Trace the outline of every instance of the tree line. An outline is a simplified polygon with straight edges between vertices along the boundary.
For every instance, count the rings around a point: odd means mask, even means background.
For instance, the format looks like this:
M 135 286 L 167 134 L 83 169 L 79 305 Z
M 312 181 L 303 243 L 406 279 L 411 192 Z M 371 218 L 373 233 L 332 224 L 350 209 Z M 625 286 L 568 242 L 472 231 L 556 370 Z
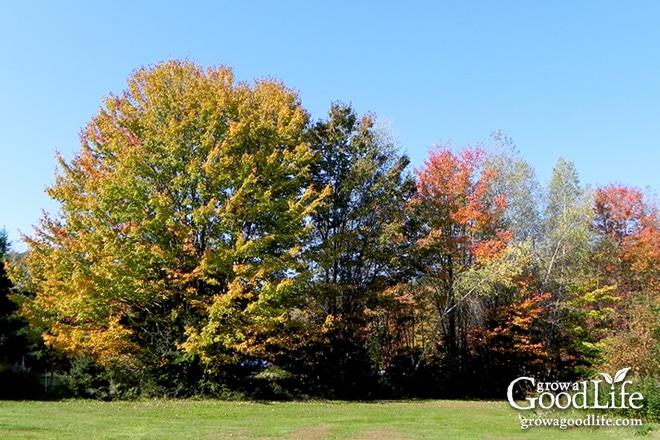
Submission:
M 478 397 L 503 398 L 509 381 L 530 374 L 544 381 L 576 379 L 629 366 L 638 377 L 653 378 L 659 371 L 660 226 L 656 201 L 641 190 L 620 184 L 592 188 L 581 186 L 574 164 L 560 158 L 547 185 L 540 185 L 531 166 L 519 157 L 511 140 L 497 131 L 484 146 L 456 148 L 450 144 L 434 146 L 421 168 L 412 171 L 407 157 L 399 153 L 394 139 L 371 114 L 359 115 L 349 104 L 333 103 L 325 119 L 312 122 L 295 91 L 272 79 L 238 83 L 228 67 L 204 68 L 187 61 L 172 60 L 133 72 L 123 93 L 109 96 L 81 133 L 81 149 L 71 161 L 58 156 L 60 168 L 47 193 L 61 205 L 58 214 L 45 214 L 26 241 L 26 254 L 11 253 L 5 236 L 0 242 L 0 354 L 0 380 L 21 386 L 5 387 L 5 394 L 23 396 L 49 392 L 100 398 L 120 398 L 155 395 L 271 398 Z

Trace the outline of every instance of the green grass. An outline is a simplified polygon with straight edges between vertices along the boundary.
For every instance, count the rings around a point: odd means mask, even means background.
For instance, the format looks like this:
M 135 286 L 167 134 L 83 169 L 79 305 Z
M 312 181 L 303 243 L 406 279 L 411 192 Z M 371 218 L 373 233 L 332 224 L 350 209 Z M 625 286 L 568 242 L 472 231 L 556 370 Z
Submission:
M 518 413 L 505 402 L 455 401 L 417 401 L 362 403 L 356 402 L 281 402 L 275 403 L 231 402 L 211 400 L 149 400 L 129 402 L 108 402 L 72 400 L 57 402 L 22 402 L 0 401 L 0 439 L 276 439 L 485 439 L 489 440 L 522 439 L 651 439 L 660 438 L 660 431 L 656 425 L 647 425 L 642 428 L 577 428 L 562 430 L 558 428 L 532 428 L 522 431 Z M 569 414 L 557 413 L 552 416 L 565 417 Z

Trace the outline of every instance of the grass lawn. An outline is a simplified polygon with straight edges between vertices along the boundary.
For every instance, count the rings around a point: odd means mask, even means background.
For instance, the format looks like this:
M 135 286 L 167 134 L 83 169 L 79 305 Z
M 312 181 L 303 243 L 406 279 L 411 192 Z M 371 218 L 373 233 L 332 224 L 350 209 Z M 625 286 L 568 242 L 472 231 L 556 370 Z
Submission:
M 26 402 L 0 401 L 0 439 L 297 439 L 485 439 L 489 440 L 522 439 L 653 439 L 660 438 L 660 427 L 651 424 L 641 428 L 589 428 L 583 427 L 568 429 L 533 427 L 523 431 L 520 426 L 519 413 L 503 402 L 459 401 L 416 401 L 367 403 L 334 401 L 261 403 L 206 400 L 149 400 L 129 402 L 108 402 L 73 400 L 57 402 Z M 555 413 L 552 417 L 568 417 L 567 413 Z

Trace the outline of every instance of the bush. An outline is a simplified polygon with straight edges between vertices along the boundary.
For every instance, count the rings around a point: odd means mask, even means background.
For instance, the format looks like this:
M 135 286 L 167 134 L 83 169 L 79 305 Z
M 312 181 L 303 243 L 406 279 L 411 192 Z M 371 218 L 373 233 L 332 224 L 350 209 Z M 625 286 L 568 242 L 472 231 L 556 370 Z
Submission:
M 69 397 L 90 398 L 102 400 L 133 399 L 141 396 L 150 388 L 141 382 L 132 372 L 114 368 L 105 368 L 97 365 L 87 358 L 82 357 L 72 360 L 69 372 L 61 376 L 63 393 Z
M 647 421 L 660 422 L 660 379 L 656 378 L 646 378 L 642 379 L 636 380 L 631 388 L 630 392 L 640 392 L 644 397 L 642 409 L 628 409 L 620 411 L 627 417 L 641 418 Z

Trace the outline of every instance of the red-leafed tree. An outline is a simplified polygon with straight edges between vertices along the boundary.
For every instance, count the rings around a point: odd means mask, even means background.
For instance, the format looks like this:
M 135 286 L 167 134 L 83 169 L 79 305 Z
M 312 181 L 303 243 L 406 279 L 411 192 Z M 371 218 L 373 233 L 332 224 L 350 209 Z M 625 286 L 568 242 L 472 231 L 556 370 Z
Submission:
M 490 293 L 493 283 L 505 277 L 509 268 L 502 258 L 512 235 L 503 228 L 503 210 L 506 202 L 503 196 L 493 196 L 490 186 L 497 170 L 485 167 L 486 152 L 478 148 L 465 148 L 457 152 L 448 147 L 433 150 L 429 158 L 418 172 L 417 196 L 412 205 L 419 227 L 419 239 L 415 242 L 416 255 L 421 274 L 418 286 L 426 300 L 431 321 L 431 334 L 426 338 L 420 361 L 432 348 L 440 351 L 460 367 L 461 354 L 467 350 L 467 334 L 474 325 L 480 304 L 479 297 Z
M 638 189 L 620 185 L 612 185 L 597 189 L 595 199 L 595 215 L 594 226 L 599 238 L 596 259 L 603 281 L 616 287 L 616 295 L 622 299 L 617 307 L 617 313 L 610 337 L 606 341 L 606 361 L 612 368 L 631 367 L 639 374 L 658 373 L 658 364 L 660 360 L 660 343 L 657 336 L 660 332 L 658 294 L 660 290 L 660 223 L 657 210 L 645 200 L 644 194 Z
M 595 212 L 594 227 L 599 237 L 598 248 L 598 258 L 603 276 L 618 287 L 618 291 L 626 299 L 633 293 L 648 289 L 657 290 L 660 286 L 660 269 L 657 264 L 660 260 L 660 222 L 656 210 L 644 200 L 644 194 L 638 189 L 617 184 L 597 189 L 595 196 Z

